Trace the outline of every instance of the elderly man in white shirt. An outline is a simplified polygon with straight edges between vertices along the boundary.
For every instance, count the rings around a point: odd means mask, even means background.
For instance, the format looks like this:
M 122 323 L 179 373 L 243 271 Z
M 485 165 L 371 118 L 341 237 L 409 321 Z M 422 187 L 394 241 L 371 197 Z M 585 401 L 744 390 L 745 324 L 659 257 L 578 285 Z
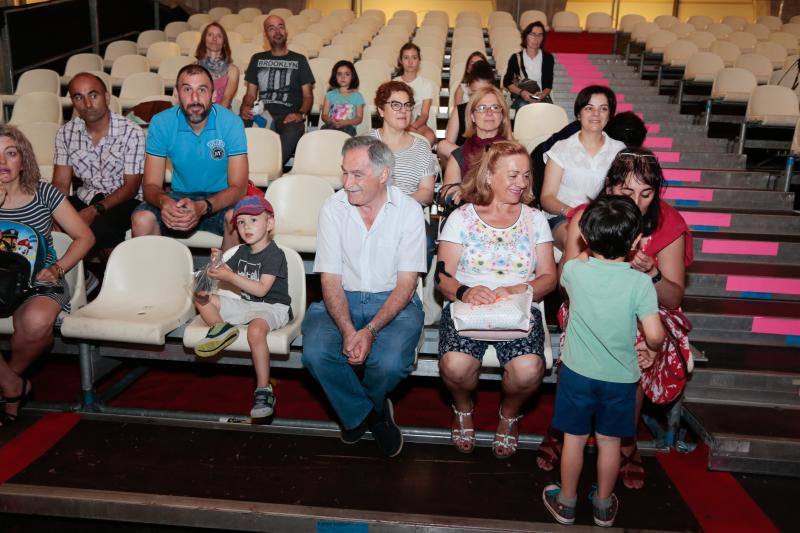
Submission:
M 426 244 L 423 214 L 417 202 L 390 184 L 395 159 L 391 151 L 381 140 L 370 137 L 354 137 L 343 146 L 343 189 L 326 200 L 319 217 L 315 271 L 321 274 L 323 301 L 315 303 L 308 309 L 303 325 L 303 363 L 321 384 L 342 425 L 342 441 L 349 444 L 357 442 L 369 428 L 383 454 L 388 457 L 396 456 L 402 448 L 402 434 L 393 419 L 393 407 L 387 395 L 410 373 L 424 318 L 421 302 L 415 292 L 419 273 L 424 273 Z M 360 380 L 355 369 L 363 365 L 363 376 Z

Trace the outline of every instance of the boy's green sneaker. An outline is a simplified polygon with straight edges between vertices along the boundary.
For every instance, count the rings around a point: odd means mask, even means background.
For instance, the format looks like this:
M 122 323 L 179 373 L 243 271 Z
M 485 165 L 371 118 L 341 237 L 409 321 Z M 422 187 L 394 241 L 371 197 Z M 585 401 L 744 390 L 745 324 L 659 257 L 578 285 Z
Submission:
M 264 388 L 256 388 L 254 392 L 254 402 L 250 414 L 251 418 L 265 418 L 271 416 L 274 411 L 274 406 L 276 402 L 276 399 L 271 386 Z
M 235 341 L 239 334 L 239 328 L 230 324 L 226 322 L 213 325 L 208 331 L 206 336 L 195 348 L 195 354 L 200 357 L 211 357 L 216 355 Z

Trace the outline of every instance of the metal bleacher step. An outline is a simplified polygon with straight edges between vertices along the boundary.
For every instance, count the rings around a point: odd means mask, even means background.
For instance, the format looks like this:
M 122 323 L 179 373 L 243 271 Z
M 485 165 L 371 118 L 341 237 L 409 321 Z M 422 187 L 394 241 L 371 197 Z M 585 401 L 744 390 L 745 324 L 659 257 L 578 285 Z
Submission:
M 696 403 L 714 403 L 728 405 L 779 407 L 787 409 L 800 409 L 800 374 L 780 372 L 758 372 L 709 368 L 695 368 L 687 385 L 684 395 L 685 401 Z
M 800 477 L 800 410 L 776 407 L 758 406 L 728 405 L 686 402 L 684 406 L 684 417 L 709 446 L 709 469 L 714 470 Z
M 686 295 L 682 306 L 693 326 L 690 336 L 691 342 L 775 346 L 800 346 L 800 322 L 797 318 L 800 314 L 800 301 L 728 298 Z
M 709 209 L 681 206 L 679 210 L 693 231 L 708 233 L 718 232 L 728 235 L 736 234 L 741 236 L 750 235 L 754 237 L 766 235 L 783 236 L 795 236 L 800 235 L 800 217 L 790 214 L 759 214 L 735 212 L 727 210 L 721 212 L 714 209 Z
M 747 210 L 755 212 L 781 212 L 792 213 L 794 194 L 780 191 L 755 190 L 751 191 L 744 191 L 732 189 L 725 189 L 694 187 L 669 187 L 661 194 L 671 205 L 678 207 L 690 207 L 721 209 L 730 209 Z
M 686 283 L 685 296 L 722 297 L 737 299 L 762 299 L 771 300 L 775 299 L 795 301 L 800 301 L 800 277 L 795 276 L 763 276 L 755 272 L 751 274 L 737 274 L 727 273 L 723 270 L 715 272 L 698 272 L 690 270 L 686 276 Z M 745 265 L 753 267 L 757 265 Z
M 780 240 L 776 237 L 771 240 L 764 238 L 755 240 L 741 239 L 722 239 L 712 236 L 701 236 L 695 235 L 693 241 L 694 261 L 707 261 L 728 262 L 734 264 L 744 264 L 761 263 L 773 265 L 778 264 L 787 264 L 800 265 L 800 242 L 789 242 Z
M 665 171 L 665 179 L 669 186 L 694 187 L 712 187 L 716 189 L 744 189 L 753 190 L 758 189 L 777 190 L 780 178 L 776 175 L 765 172 L 756 172 L 744 170 L 733 170 L 729 169 L 721 170 L 675 169 Z
M 737 168 L 744 169 L 746 166 L 746 156 L 730 153 L 687 152 L 674 152 L 667 156 L 659 156 L 660 163 L 663 168 L 717 169 L 726 169 Z

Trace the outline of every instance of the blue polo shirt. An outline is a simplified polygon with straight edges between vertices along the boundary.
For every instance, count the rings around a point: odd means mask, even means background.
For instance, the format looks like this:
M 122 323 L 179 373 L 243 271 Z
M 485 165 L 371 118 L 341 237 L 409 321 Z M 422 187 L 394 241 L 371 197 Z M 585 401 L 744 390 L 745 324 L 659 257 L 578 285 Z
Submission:
M 198 135 L 191 128 L 179 105 L 158 113 L 152 118 L 147 137 L 146 153 L 154 156 L 170 158 L 173 166 L 172 183 L 173 191 L 183 193 L 216 193 L 228 187 L 228 158 L 247 153 L 247 145 L 244 126 L 241 118 L 222 106 L 213 104 L 204 130 Z

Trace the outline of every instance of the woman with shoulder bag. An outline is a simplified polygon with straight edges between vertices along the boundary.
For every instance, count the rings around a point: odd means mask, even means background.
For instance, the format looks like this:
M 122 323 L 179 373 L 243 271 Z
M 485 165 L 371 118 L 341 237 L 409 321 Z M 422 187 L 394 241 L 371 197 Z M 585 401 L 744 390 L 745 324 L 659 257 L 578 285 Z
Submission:
M 502 85 L 512 94 L 512 100 L 511 108 L 516 110 L 527 104 L 542 102 L 553 103 L 550 95 L 553 85 L 554 57 L 543 49 L 546 32 L 544 26 L 541 22 L 537 21 L 528 25 L 522 33 L 521 51 L 510 57 Z

